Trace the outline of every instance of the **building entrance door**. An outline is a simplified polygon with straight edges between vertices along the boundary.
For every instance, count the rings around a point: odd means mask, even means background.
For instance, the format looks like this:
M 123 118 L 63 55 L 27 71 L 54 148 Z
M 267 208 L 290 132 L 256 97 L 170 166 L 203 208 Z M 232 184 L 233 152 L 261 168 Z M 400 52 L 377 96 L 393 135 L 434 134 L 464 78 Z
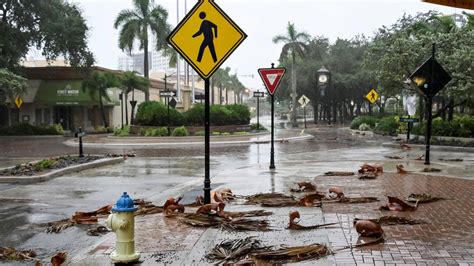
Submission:
M 61 124 L 64 130 L 68 130 L 70 131 L 74 130 L 73 112 L 71 106 L 55 106 L 54 109 L 54 122 L 57 124 Z

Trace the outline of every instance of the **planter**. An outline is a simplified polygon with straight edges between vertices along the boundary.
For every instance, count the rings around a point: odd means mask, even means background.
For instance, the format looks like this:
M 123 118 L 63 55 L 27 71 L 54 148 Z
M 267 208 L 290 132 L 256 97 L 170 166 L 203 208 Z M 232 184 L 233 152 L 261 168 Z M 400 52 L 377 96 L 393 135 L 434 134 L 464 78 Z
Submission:
M 222 132 L 227 132 L 231 133 L 245 131 L 250 131 L 252 126 L 248 125 L 228 125 L 226 126 L 211 126 L 210 129 L 211 132 L 215 131 Z M 150 129 L 162 127 L 163 126 L 145 126 L 131 125 L 130 128 L 130 133 L 132 134 L 139 135 L 141 130 L 144 129 Z M 197 132 L 201 131 L 205 131 L 203 126 L 185 126 L 189 134 L 193 135 Z M 176 126 L 174 127 L 170 127 L 172 132 L 176 127 L 177 129 L 177 126 Z

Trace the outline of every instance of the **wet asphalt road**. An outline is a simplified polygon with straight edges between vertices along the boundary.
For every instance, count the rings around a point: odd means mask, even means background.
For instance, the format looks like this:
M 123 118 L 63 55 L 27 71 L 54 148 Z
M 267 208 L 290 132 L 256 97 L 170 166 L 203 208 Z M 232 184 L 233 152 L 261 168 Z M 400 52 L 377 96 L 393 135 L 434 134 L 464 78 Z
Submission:
M 0 184 L 0 246 L 9 246 L 36 249 L 41 257 L 46 257 L 60 250 L 77 251 L 95 243 L 98 238 L 87 236 L 82 227 L 73 227 L 60 234 L 45 234 L 45 226 L 47 222 L 68 218 L 76 211 L 91 211 L 105 205 L 114 203 L 123 191 L 127 191 L 135 198 L 147 198 L 159 202 L 172 195 L 178 195 L 190 190 L 198 190 L 202 184 L 204 171 L 203 146 L 193 146 L 177 149 L 163 148 L 138 150 L 134 149 L 92 149 L 85 153 L 117 153 L 128 152 L 137 153 L 137 158 L 131 158 L 122 164 L 90 170 L 58 178 L 42 183 L 27 185 Z M 305 177 L 331 170 L 353 170 L 361 162 L 372 160 L 384 160 L 382 155 L 401 153 L 401 150 L 381 147 L 381 143 L 389 139 L 385 137 L 353 135 L 346 129 L 325 127 L 310 129 L 305 132 L 316 136 L 311 140 L 276 144 L 276 167 L 286 169 L 274 178 L 268 171 L 270 144 L 265 144 L 213 146 L 211 150 L 211 177 L 214 181 L 213 187 L 219 186 L 219 182 L 230 183 L 235 180 L 235 185 L 232 189 L 240 194 L 270 191 L 283 191 L 292 184 L 284 177 L 295 176 Z M 75 149 L 62 144 L 63 138 L 45 138 L 36 146 L 33 140 L 25 139 L 18 143 L 2 143 L 0 158 L 15 157 L 10 162 L 74 152 Z M 460 168 L 467 172 L 472 171 L 474 159 L 472 154 L 451 154 L 450 156 L 463 156 L 465 161 Z M 250 179 L 261 179 L 250 188 L 245 181 Z M 448 154 L 434 153 L 433 160 Z M 414 158 L 419 151 L 403 154 Z M 388 164 L 394 169 L 394 163 Z M 452 170 L 454 176 L 457 170 Z

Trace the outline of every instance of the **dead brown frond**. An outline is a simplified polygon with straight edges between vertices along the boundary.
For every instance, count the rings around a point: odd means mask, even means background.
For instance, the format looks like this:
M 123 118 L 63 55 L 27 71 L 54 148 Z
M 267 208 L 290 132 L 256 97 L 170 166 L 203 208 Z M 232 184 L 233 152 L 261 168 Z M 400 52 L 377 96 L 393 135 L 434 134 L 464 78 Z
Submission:
M 403 159 L 404 157 L 397 155 L 386 155 L 383 157 L 390 159 Z
M 461 158 L 441 158 L 438 160 L 442 161 L 455 162 L 461 162 L 464 160 Z
M 372 172 L 364 172 L 366 173 L 362 173 L 358 175 L 358 178 L 362 180 L 364 180 L 369 179 L 367 180 L 375 179 L 377 178 L 377 174 L 376 174 Z
M 402 164 L 398 164 L 396 165 L 397 173 L 400 174 L 406 174 L 409 173 L 405 170 L 403 165 Z
M 8 247 L 0 247 L 0 261 L 17 260 L 30 260 L 36 257 L 36 253 L 34 251 L 30 250 L 18 250 L 14 248 Z
M 189 214 L 180 218 L 179 221 L 186 224 L 197 227 L 212 227 L 219 228 L 219 227 L 231 230 L 242 231 L 269 231 L 268 225 L 269 226 L 268 222 L 264 220 L 242 219 L 232 219 L 220 217 L 215 214 L 207 215 L 209 214 Z
M 313 182 L 307 181 L 300 181 L 302 182 L 298 182 L 295 184 L 299 187 L 297 188 L 291 188 L 290 191 L 293 192 L 313 192 L 317 190 L 316 186 Z
M 249 217 L 268 216 L 273 214 L 273 213 L 268 211 L 262 210 L 254 210 L 252 211 L 234 212 L 227 211 L 223 213 L 225 213 L 226 217 L 233 218 Z
M 392 216 L 383 216 L 379 218 L 373 219 L 365 219 L 374 222 L 381 225 L 411 225 L 422 224 L 426 223 L 426 221 L 419 219 L 410 219 L 408 218 L 395 216 L 391 215 Z M 356 218 L 355 217 L 354 222 L 358 221 L 363 219 Z
M 400 199 L 395 197 L 387 196 L 388 198 L 388 204 L 385 205 L 380 207 L 379 209 L 381 210 L 394 211 L 415 211 L 417 208 L 418 202 L 413 206 L 407 203 Z
M 96 228 L 92 228 L 87 230 L 87 235 L 92 236 L 99 236 L 103 234 L 108 234 L 106 233 L 111 232 L 104 226 L 97 226 Z
M 441 200 L 445 200 L 445 198 L 439 197 L 435 197 L 429 194 L 424 193 L 420 194 L 412 193 L 407 197 L 407 201 L 409 202 L 416 203 L 416 202 L 421 203 L 426 203 L 435 202 Z
M 222 188 L 212 192 L 213 196 L 213 199 L 217 202 L 227 202 L 235 199 L 235 195 L 233 193 L 231 189 L 226 188 Z
M 344 196 L 340 198 L 339 202 L 342 203 L 350 204 L 367 203 L 375 202 L 379 201 L 377 197 L 346 197 Z
M 326 245 L 320 244 L 313 244 L 306 246 L 288 247 L 279 249 L 274 251 L 260 251 L 253 254 L 252 257 L 257 260 L 261 260 L 265 262 L 272 263 L 283 263 L 298 262 L 306 260 L 315 259 L 319 259 L 333 253 L 328 249 Z
M 295 221 L 295 219 L 300 219 L 300 215 L 298 211 L 291 211 L 289 214 L 289 220 L 288 229 L 293 230 L 309 230 L 316 229 L 320 228 L 337 224 L 340 224 L 338 223 L 331 223 L 316 225 L 310 226 L 306 226 L 300 225 L 297 223 L 301 220 Z
M 67 257 L 67 254 L 64 252 L 60 252 L 56 254 L 51 258 L 51 262 L 52 266 L 59 266 L 65 262 Z
M 352 176 L 356 173 L 352 172 L 336 171 L 330 171 L 325 173 L 324 172 L 324 176 Z
M 75 222 L 72 220 L 68 218 L 69 219 L 65 219 L 57 221 L 50 222 L 48 223 L 48 227 L 46 231 L 48 233 L 58 233 L 65 229 L 75 225 Z
M 274 200 L 295 200 L 295 197 L 288 195 L 287 195 L 280 193 L 259 193 L 254 195 L 246 196 L 245 199 L 247 200 L 246 204 L 262 204 L 262 203 Z
M 363 237 L 380 237 L 382 236 L 384 232 L 380 224 L 377 223 L 370 220 L 355 220 L 354 223 L 354 228 L 355 226 L 357 232 Z
M 371 172 L 375 174 L 382 173 L 383 173 L 383 167 L 381 165 L 377 165 L 363 164 L 360 168 L 358 172 L 361 174 L 368 172 Z
M 321 207 L 322 205 L 321 200 L 326 197 L 325 196 L 324 194 L 316 193 L 312 193 L 314 194 L 309 194 L 305 196 L 304 196 L 298 201 L 298 205 L 300 206 L 311 207 L 315 206 L 316 207 Z
M 422 172 L 441 172 L 442 170 L 438 168 L 431 167 L 427 167 L 423 169 Z
M 421 155 L 416 158 L 413 160 L 419 160 L 419 161 L 423 160 L 425 155 Z
M 216 261 L 217 259 L 217 264 L 233 262 L 240 259 L 245 257 L 252 252 L 254 252 L 262 249 L 261 246 L 260 241 L 254 237 L 247 237 L 243 239 L 226 240 L 217 245 L 206 255 L 208 259 Z

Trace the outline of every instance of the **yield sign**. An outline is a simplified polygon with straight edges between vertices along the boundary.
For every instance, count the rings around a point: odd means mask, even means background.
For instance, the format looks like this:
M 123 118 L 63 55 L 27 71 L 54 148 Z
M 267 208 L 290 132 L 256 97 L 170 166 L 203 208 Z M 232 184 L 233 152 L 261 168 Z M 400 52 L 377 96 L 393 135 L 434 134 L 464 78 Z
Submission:
M 258 69 L 259 74 L 261 77 L 270 95 L 273 95 L 281 81 L 287 69 L 283 68 L 260 68 L 262 69 Z
M 225 13 L 213 0 L 200 0 L 171 33 L 167 39 L 170 44 L 196 71 L 203 79 L 208 79 L 246 38 L 247 36 Z

